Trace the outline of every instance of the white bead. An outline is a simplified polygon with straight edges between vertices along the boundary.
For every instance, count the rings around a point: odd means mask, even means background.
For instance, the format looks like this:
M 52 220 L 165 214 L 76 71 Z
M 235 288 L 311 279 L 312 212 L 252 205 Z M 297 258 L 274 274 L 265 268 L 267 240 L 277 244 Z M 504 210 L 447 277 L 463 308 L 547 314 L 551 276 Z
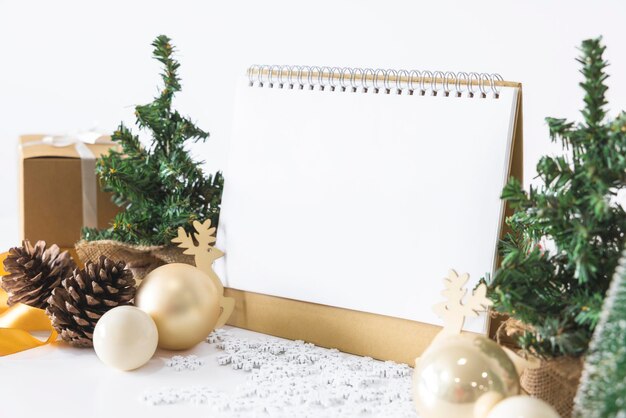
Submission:
M 103 315 L 96 324 L 93 337 L 94 350 L 102 362 L 111 367 L 123 370 L 133 370 L 147 363 L 153 355 L 156 349 L 158 341 L 158 333 L 155 323 L 147 313 L 133 306 L 121 306 L 110 310 Z
M 539 399 L 526 396 L 513 396 L 505 399 L 495 405 L 488 414 L 486 418 L 560 418 L 560 416 L 554 409 L 554 408 L 545 402 Z

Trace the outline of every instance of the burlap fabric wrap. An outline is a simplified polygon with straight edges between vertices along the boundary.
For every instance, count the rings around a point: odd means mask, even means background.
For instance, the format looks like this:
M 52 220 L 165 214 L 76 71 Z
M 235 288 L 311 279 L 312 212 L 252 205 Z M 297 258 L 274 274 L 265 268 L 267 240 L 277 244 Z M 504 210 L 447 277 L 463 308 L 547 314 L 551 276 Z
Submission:
M 582 358 L 560 357 L 541 362 L 539 368 L 529 368 L 525 369 L 521 376 L 521 387 L 530 395 L 541 399 L 552 405 L 563 418 L 568 418 L 572 416 L 573 402 L 578 386 L 582 370 Z
M 125 261 L 128 268 L 132 271 L 138 285 L 149 272 L 162 265 L 170 263 L 182 263 L 195 265 L 193 256 L 183 254 L 183 250 L 174 246 L 147 246 L 133 245 L 111 240 L 88 241 L 82 240 L 75 244 L 76 251 L 82 263 L 89 261 L 95 262 L 102 255 L 116 261 Z
M 542 359 L 534 366 L 525 368 L 520 377 L 520 383 L 523 390 L 529 395 L 543 400 L 552 405 L 563 418 L 568 418 L 572 417 L 573 402 L 579 383 L 583 366 L 583 359 L 572 357 L 559 357 L 551 359 Z M 515 319 L 509 318 L 499 328 L 497 334 L 499 343 L 503 333 L 510 337 L 528 329 L 528 326 Z

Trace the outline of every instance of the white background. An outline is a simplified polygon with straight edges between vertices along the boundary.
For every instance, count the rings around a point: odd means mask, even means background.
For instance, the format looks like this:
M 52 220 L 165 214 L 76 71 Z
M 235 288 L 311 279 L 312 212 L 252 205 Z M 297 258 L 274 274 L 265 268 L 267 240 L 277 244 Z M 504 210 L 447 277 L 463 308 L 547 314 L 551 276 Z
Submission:
M 150 59 L 152 39 L 161 32 L 171 36 L 179 50 L 184 91 L 179 96 L 177 106 L 212 134 L 210 141 L 194 150 L 207 160 L 210 171 L 222 167 L 229 134 L 236 76 L 252 63 L 297 64 L 491 72 L 501 73 L 505 79 L 524 83 L 524 121 L 527 182 L 534 174 L 534 166 L 539 156 L 552 151 L 544 121 L 545 116 L 576 118 L 582 103 L 575 49 L 584 38 L 603 35 L 608 48 L 606 57 L 610 62 L 609 97 L 612 114 L 626 107 L 626 3 L 618 1 L 425 1 L 244 1 L 128 1 L 110 0 L 105 2 L 0 0 L 0 158 L 1 201 L 0 206 L 0 248 L 17 243 L 17 215 L 16 142 L 19 133 L 61 133 L 96 127 L 111 132 L 120 120 L 132 123 L 133 105 L 149 102 L 156 91 L 159 67 Z

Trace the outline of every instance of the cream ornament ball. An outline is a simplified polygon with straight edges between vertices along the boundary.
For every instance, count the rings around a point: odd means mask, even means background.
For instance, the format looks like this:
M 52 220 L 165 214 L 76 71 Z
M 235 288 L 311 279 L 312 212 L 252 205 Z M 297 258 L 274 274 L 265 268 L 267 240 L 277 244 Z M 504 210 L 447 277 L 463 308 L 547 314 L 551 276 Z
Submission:
M 497 392 L 487 392 L 478 398 L 474 406 L 473 413 L 474 413 L 473 418 L 486 418 L 487 414 L 492 410 L 495 405 L 504 399 L 503 395 Z
M 93 340 L 94 350 L 101 361 L 111 367 L 126 371 L 140 367 L 149 361 L 155 352 L 158 340 L 157 327 L 150 316 L 138 308 L 131 306 L 120 306 L 107 311 L 98 321 L 94 329 Z
M 539 399 L 526 396 L 514 396 L 497 403 L 486 416 L 486 418 L 560 418 L 560 416 L 554 408 L 545 402 Z
M 477 417 L 476 414 L 482 415 L 501 399 L 519 394 L 519 378 L 513 362 L 497 343 L 483 336 L 464 334 L 448 336 L 444 339 L 439 340 L 435 346 L 427 350 L 416 363 L 413 379 L 413 399 L 419 414 L 422 418 Z
M 191 265 L 179 263 L 174 263 L 161 266 L 151 272 L 145 277 L 137 291 L 135 305 L 150 315 L 155 323 L 159 334 L 158 347 L 173 350 L 182 350 L 190 348 L 204 340 L 215 327 L 221 312 L 220 304 L 222 296 L 208 274 Z

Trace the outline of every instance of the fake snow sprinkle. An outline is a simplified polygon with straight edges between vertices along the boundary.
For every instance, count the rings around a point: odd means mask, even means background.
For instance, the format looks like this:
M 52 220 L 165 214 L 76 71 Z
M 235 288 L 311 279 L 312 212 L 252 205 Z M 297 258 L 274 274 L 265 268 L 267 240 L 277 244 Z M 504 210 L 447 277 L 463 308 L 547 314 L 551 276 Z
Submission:
M 189 370 L 194 371 L 199 368 L 203 365 L 203 361 L 195 355 L 183 356 L 177 355 L 170 358 L 172 359 L 167 360 L 166 365 L 173 368 L 177 371 Z
M 208 337 L 207 336 L 206 342 L 210 343 L 211 344 L 217 343 L 222 341 L 231 335 L 229 331 L 222 329 L 217 329 L 213 331 L 212 331 Z
M 228 365 L 234 369 L 248 372 L 245 383 L 232 393 L 227 393 L 202 386 L 164 389 L 146 392 L 143 397 L 144 402 L 154 405 L 191 404 L 203 405 L 214 412 L 209 416 L 226 417 L 387 417 L 412 418 L 416 417 L 411 399 L 411 370 L 408 366 L 391 362 L 381 362 L 365 357 L 348 356 L 334 349 L 326 349 L 301 341 L 290 341 L 270 337 L 260 340 L 235 337 L 226 331 L 218 330 L 209 336 L 208 341 L 224 352 L 216 359 L 220 365 Z

